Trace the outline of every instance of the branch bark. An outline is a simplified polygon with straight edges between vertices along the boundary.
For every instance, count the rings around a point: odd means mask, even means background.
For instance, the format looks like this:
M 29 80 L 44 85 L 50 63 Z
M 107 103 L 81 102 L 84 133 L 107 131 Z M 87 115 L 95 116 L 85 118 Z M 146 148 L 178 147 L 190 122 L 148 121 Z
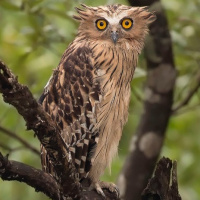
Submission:
M 151 178 L 147 186 L 143 192 L 142 195 L 142 200 L 150 200 L 148 199 L 155 200 L 159 200 L 157 199 L 166 200 L 181 200 L 181 198 L 178 190 L 177 171 L 177 165 L 175 161 L 173 163 L 170 159 L 166 158 L 163 157 L 158 163 L 155 172 L 154 177 Z
M 0 152 L 0 177 L 4 180 L 12 181 L 15 180 L 21 182 L 23 182 L 35 188 L 36 191 L 45 193 L 46 195 L 55 200 L 60 200 L 59 193 L 59 187 L 56 182 L 54 178 L 50 175 L 40 170 L 36 169 L 32 167 L 19 162 L 14 161 L 10 161 L 9 162 L 8 157 L 3 157 L 3 156 Z
M 157 20 L 150 25 L 150 34 L 146 41 L 144 52 L 147 63 L 147 72 L 148 72 L 145 90 L 144 110 L 140 120 L 140 122 L 135 134 L 131 142 L 130 149 L 130 153 L 126 160 L 125 164 L 118 179 L 118 186 L 119 186 L 122 198 L 127 200 L 132 199 L 137 200 L 141 199 L 141 194 L 153 172 L 157 160 L 165 137 L 165 133 L 171 113 L 173 101 L 173 92 L 176 76 L 176 71 L 174 67 L 172 44 L 168 28 L 167 19 L 164 11 L 159 0 L 128 0 L 132 6 L 151 6 L 150 9 L 156 12 Z

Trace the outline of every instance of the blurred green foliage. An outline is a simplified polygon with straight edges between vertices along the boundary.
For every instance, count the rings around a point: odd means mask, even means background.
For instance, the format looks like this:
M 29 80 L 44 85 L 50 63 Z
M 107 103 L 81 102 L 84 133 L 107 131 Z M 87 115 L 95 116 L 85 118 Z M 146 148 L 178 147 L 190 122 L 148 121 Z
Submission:
M 72 19 L 72 15 L 75 14 L 74 7 L 82 3 L 93 6 L 116 3 L 128 4 L 125 0 L 100 0 L 98 1 L 88 0 L 0 0 L 0 59 L 6 63 L 19 78 L 20 82 L 28 86 L 34 95 L 36 99 L 38 99 L 53 70 L 58 64 L 62 54 L 68 45 L 75 37 L 78 24 Z M 170 123 L 166 135 L 166 139 L 162 151 L 162 155 L 169 157 L 178 161 L 178 173 L 180 185 L 180 191 L 184 200 L 196 200 L 200 199 L 200 158 L 199 160 L 200 146 L 199 121 L 200 120 L 199 101 L 199 90 L 193 97 L 188 105 L 179 112 L 171 117 Z M 166 10 L 169 22 L 170 31 L 172 36 L 175 62 L 178 73 L 176 84 L 174 103 L 176 105 L 180 103 L 187 95 L 189 90 L 196 84 L 195 76 L 200 67 L 200 44 L 199 40 L 200 36 L 200 4 L 199 0 L 191 0 L 193 1 L 181 0 L 177 1 L 171 0 L 163 0 L 162 2 Z M 132 83 L 132 95 L 130 109 L 129 121 L 126 125 L 119 149 L 119 155 L 114 161 L 112 167 L 112 175 L 107 171 L 103 178 L 104 180 L 115 181 L 127 154 L 130 140 L 132 135 L 135 131 L 143 108 L 141 100 L 144 96 L 144 86 L 146 77 L 145 62 L 143 55 L 141 55 L 139 65 L 136 71 L 135 77 Z M 9 105 L 4 103 L 0 95 L 0 126 L 7 128 L 26 140 L 32 145 L 39 149 L 39 143 L 30 131 L 26 131 L 25 122 L 15 109 Z M 0 200 L 10 199 L 20 200 L 49 199 L 44 195 L 36 192 L 30 187 L 22 183 L 14 182 L 4 182 L 0 179 Z M 27 149 L 23 148 L 11 151 L 0 146 L 0 151 L 5 154 L 9 152 L 9 158 L 26 163 L 35 167 L 40 168 L 40 158 Z M 15 149 L 19 147 L 24 147 L 16 140 L 11 138 L 0 132 L 0 144 L 3 143 L 10 148 Z

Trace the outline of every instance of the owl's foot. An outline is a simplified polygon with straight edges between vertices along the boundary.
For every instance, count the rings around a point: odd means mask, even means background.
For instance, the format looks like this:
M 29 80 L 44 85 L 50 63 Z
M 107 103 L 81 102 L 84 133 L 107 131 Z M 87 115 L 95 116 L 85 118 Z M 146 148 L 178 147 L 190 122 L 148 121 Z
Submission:
M 98 182 L 96 182 L 91 184 L 89 189 L 92 190 L 93 190 L 93 189 L 97 191 L 97 193 L 104 197 L 106 200 L 106 197 L 102 189 L 108 189 L 111 193 L 115 193 L 118 198 L 119 196 L 119 190 L 117 186 L 113 183 L 100 181 Z

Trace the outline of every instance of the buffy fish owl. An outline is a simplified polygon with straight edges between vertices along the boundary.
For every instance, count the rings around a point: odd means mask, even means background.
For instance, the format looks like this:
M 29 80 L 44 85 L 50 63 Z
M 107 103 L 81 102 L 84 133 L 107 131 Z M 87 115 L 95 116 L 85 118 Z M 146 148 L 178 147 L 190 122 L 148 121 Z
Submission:
M 100 177 L 104 172 L 105 168 L 110 166 L 113 157 L 117 154 L 118 146 L 122 133 L 123 127 L 127 120 L 130 97 L 130 85 L 138 60 L 138 56 L 143 48 L 145 36 L 148 32 L 148 25 L 155 20 L 155 15 L 147 10 L 145 7 L 132 7 L 118 4 L 105 6 L 91 7 L 84 5 L 80 8 L 76 9 L 78 14 L 74 18 L 80 22 L 77 36 L 64 53 L 58 66 L 47 84 L 41 97 L 40 102 L 45 110 L 58 125 L 61 130 L 61 135 L 63 140 L 69 148 L 73 162 L 76 168 L 78 176 L 80 181 L 87 177 L 90 181 L 90 188 L 94 188 L 99 193 L 104 196 L 102 188 L 107 188 L 112 191 L 117 189 L 114 184 L 100 181 Z M 56 176 L 44 147 L 42 147 L 42 162 L 43 170 Z

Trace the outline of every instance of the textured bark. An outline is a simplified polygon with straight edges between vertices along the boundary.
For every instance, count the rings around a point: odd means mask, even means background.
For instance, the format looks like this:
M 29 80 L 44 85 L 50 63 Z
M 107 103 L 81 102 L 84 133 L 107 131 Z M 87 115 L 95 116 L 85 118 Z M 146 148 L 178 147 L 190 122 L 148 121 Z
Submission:
M 135 0 L 129 1 L 132 6 L 146 6 L 151 5 L 150 9 L 156 11 L 157 20 L 150 25 L 150 34 L 147 38 L 145 48 L 144 50 L 147 63 L 147 72 L 148 72 L 145 90 L 144 110 L 140 120 L 140 122 L 135 134 L 131 142 L 130 153 L 126 161 L 118 180 L 118 186 L 119 186 L 122 198 L 128 200 L 132 199 L 137 200 L 141 199 L 141 194 L 153 172 L 157 160 L 165 137 L 165 133 L 171 113 L 173 98 L 173 90 L 176 77 L 176 72 L 174 66 L 171 37 L 169 33 L 167 21 L 165 13 L 159 1 L 157 0 Z
M 59 187 L 56 182 L 51 175 L 48 174 L 40 170 L 36 169 L 32 167 L 19 162 L 14 161 L 10 161 L 9 162 L 8 157 L 3 157 L 1 153 L 0 154 L 0 177 L 4 180 L 12 181 L 15 180 L 20 182 L 24 182 L 31 186 L 35 188 L 35 190 L 39 192 L 39 191 L 43 192 L 52 199 L 57 200 L 59 199 Z
M 148 199 L 155 200 L 181 200 L 181 198 L 178 191 L 177 172 L 177 166 L 175 160 L 172 164 L 172 162 L 170 159 L 166 158 L 163 157 L 158 163 L 155 172 L 154 177 L 151 178 L 147 186 L 143 192 L 142 195 L 142 200 L 150 200 Z

